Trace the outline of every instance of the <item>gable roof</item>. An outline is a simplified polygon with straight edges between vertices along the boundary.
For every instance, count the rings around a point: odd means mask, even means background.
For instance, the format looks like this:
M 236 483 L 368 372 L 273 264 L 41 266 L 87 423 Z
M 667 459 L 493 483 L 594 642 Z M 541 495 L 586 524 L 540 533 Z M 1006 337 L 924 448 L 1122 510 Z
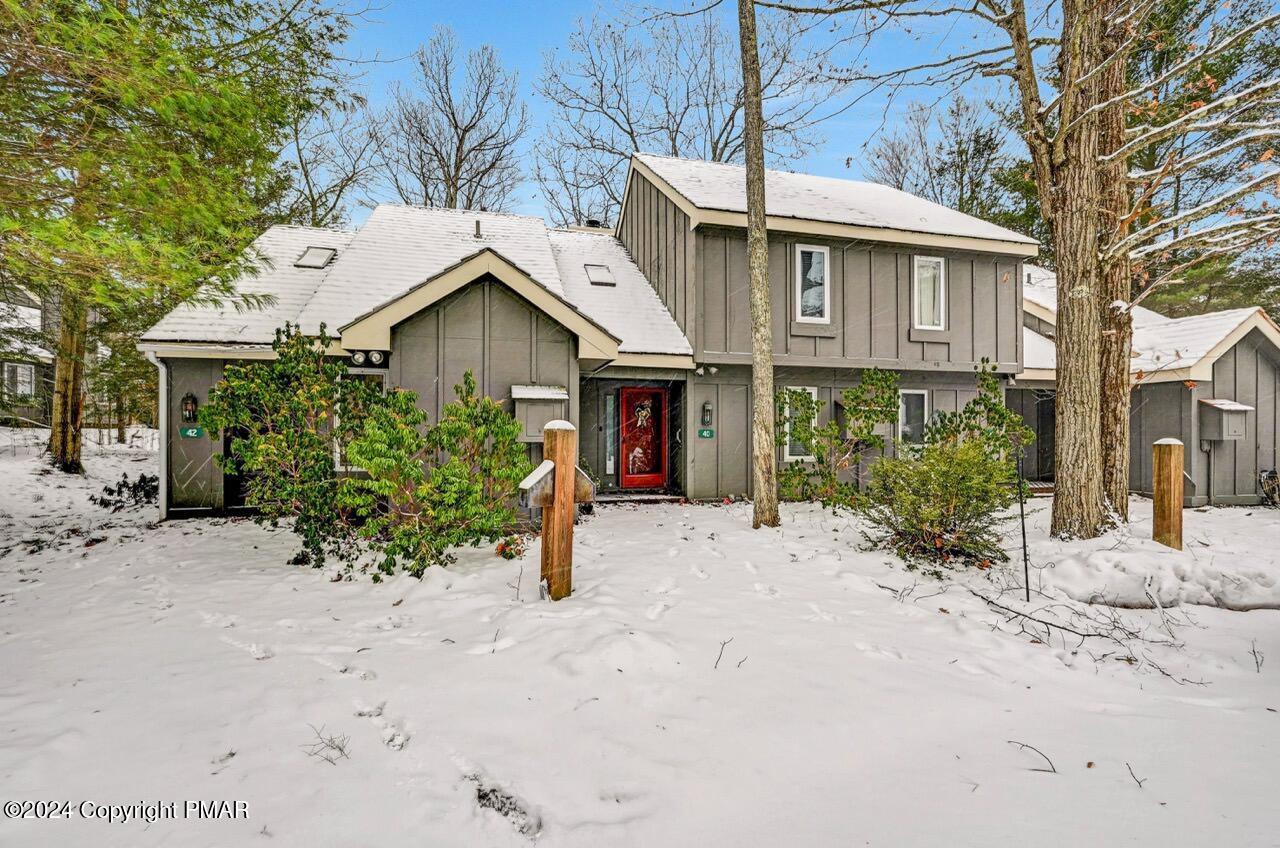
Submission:
M 652 353 L 678 355 L 693 355 L 691 345 L 655 291 L 616 238 L 608 233 L 601 234 L 581 231 L 552 230 L 548 233 L 566 298 L 620 339 L 619 351 L 625 353 Z M 587 264 L 608 266 L 615 285 L 595 285 L 590 282 L 585 268 Z
M 1158 320 L 1135 321 L 1132 344 L 1131 373 L 1135 382 L 1164 382 L 1180 380 L 1213 380 L 1212 367 L 1215 362 L 1251 331 L 1258 330 L 1280 350 L 1280 329 L 1260 307 L 1249 307 L 1172 319 L 1157 315 Z M 1018 379 L 1053 379 L 1056 366 L 1056 349 L 1053 342 L 1028 328 L 1024 328 L 1024 368 Z
M 333 266 L 333 261 L 325 268 L 296 267 L 294 263 L 310 246 L 336 249 L 340 258 L 356 233 L 299 226 L 278 225 L 270 228 L 255 240 L 250 250 L 255 256 L 253 266 L 256 272 L 240 276 L 235 285 L 241 294 L 270 295 L 275 301 L 260 309 L 237 309 L 232 305 L 218 306 L 185 304 L 172 311 L 142 335 L 142 342 L 169 341 L 194 341 L 233 344 L 264 344 L 273 341 L 275 330 L 287 322 L 297 324 L 301 313 Z
M 985 249 L 1033 257 L 1039 246 L 1035 239 L 887 186 L 873 183 L 770 170 L 766 172 L 766 203 L 769 228 L 809 233 L 967 249 Z M 685 204 L 693 225 L 705 223 L 745 226 L 746 201 L 745 166 L 636 153 L 630 164 L 674 200 Z
M 531 216 L 383 204 L 376 207 L 350 244 L 331 264 L 328 274 L 298 317 L 304 332 L 315 333 L 323 321 L 332 331 L 398 297 L 487 248 L 503 257 L 540 285 L 560 298 L 564 295 L 542 219 Z M 480 223 L 480 237 L 476 236 L 476 223 Z
M 1057 295 L 1056 275 L 1053 271 L 1024 262 L 1024 310 L 1050 323 L 1056 323 Z M 1141 306 L 1133 306 L 1130 311 L 1134 327 L 1167 320 L 1162 314 Z
M 609 233 L 550 231 L 538 217 L 381 204 L 356 233 L 287 226 L 272 227 L 255 241 L 257 275 L 246 275 L 236 282 L 239 291 L 275 295 L 275 302 L 262 309 L 242 310 L 184 304 L 142 335 L 142 344 L 191 343 L 233 348 L 248 356 L 270 345 L 276 329 L 288 321 L 314 335 L 322 324 L 353 348 L 386 348 L 391 321 L 402 320 L 406 309 L 421 309 L 483 274 L 491 274 L 579 335 L 587 358 L 610 358 L 622 354 L 655 354 L 683 358 L 672 367 L 691 367 L 692 347 L 620 242 Z M 336 249 L 336 257 L 323 268 L 296 267 L 294 263 L 310 246 Z M 610 266 L 615 286 L 595 286 L 586 277 L 585 264 Z

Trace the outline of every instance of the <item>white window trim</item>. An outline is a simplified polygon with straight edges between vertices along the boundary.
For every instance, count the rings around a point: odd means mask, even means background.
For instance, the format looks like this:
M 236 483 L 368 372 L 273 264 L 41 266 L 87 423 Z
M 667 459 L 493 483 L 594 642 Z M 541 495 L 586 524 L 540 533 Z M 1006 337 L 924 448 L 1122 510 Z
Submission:
M 947 274 L 947 264 L 944 257 L 919 255 L 914 257 L 913 268 L 912 309 L 912 325 L 914 329 L 929 330 L 945 330 L 947 325 L 947 291 L 948 287 Z M 937 262 L 939 267 L 939 313 L 941 317 L 941 323 L 937 325 L 924 324 L 920 319 L 920 280 L 919 267 L 922 262 Z
M 927 427 L 931 417 L 930 402 L 930 390 L 918 389 L 899 389 L 899 396 L 898 420 L 895 429 L 895 440 L 902 441 L 902 428 L 905 417 L 905 407 L 904 398 L 908 395 L 918 395 L 923 397 L 923 425 Z
M 343 464 L 342 446 L 335 442 L 333 459 L 335 471 L 339 473 L 362 472 L 366 470 L 362 468 L 351 464 Z M 345 372 L 349 375 L 374 375 L 382 377 L 382 389 L 384 393 L 387 388 L 387 370 L 383 368 L 374 368 L 348 367 Z M 334 411 L 334 426 L 337 427 L 339 423 L 339 410 Z
M 791 439 L 790 435 L 791 425 L 790 394 L 787 395 L 786 416 L 784 424 L 785 437 L 784 444 L 784 461 L 788 462 L 801 461 L 815 461 L 815 456 L 806 454 L 794 456 L 791 452 Z M 806 392 L 816 401 L 818 397 L 818 387 L 802 386 L 786 386 L 787 392 L 798 391 Z M 817 426 L 816 419 L 813 426 Z
M 830 249 L 825 246 L 801 244 L 797 244 L 795 251 L 794 293 L 795 305 L 795 319 L 798 323 L 831 324 L 831 274 Z M 801 258 L 804 251 L 819 253 L 824 255 L 823 267 L 825 276 L 823 290 L 824 295 L 823 310 L 823 318 L 807 317 L 802 314 L 802 263 Z
M 3 375 L 6 392 L 15 400 L 23 400 L 34 399 L 36 392 L 36 384 L 35 365 L 28 363 L 5 362 Z M 20 386 L 23 381 L 18 374 L 25 374 L 30 391 L 22 393 Z

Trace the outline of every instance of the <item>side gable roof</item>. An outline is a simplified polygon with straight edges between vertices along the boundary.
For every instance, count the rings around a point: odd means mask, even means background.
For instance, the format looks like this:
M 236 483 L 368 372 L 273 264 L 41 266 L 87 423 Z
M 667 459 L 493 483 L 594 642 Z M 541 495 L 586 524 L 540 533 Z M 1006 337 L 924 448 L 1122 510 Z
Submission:
M 769 228 L 811 234 L 1015 254 L 1028 257 L 1036 255 L 1039 243 L 1027 236 L 887 186 L 872 183 L 769 170 L 766 174 L 766 202 Z M 640 153 L 632 155 L 631 169 L 642 174 L 688 213 L 693 227 L 703 223 L 745 227 L 746 200 L 745 169 L 742 165 L 690 160 Z
M 646 353 L 691 356 L 693 348 L 653 288 L 616 238 L 611 235 L 577 231 L 551 230 L 549 236 L 567 298 L 585 313 L 622 340 L 618 351 L 625 353 Z M 608 266 L 616 283 L 611 286 L 592 285 L 584 267 L 588 264 Z
M 275 301 L 260 309 L 237 309 L 232 305 L 217 307 L 205 305 L 184 304 L 171 312 L 142 335 L 142 342 L 216 342 L 228 344 L 271 343 L 275 330 L 287 322 L 297 324 L 300 313 L 355 237 L 356 233 L 307 227 L 278 225 L 270 228 L 255 240 L 250 250 L 257 254 L 254 264 L 256 273 L 241 276 L 236 283 L 237 290 L 243 294 L 271 296 Z M 294 262 L 311 246 L 332 248 L 338 251 L 337 258 L 325 268 L 295 267 Z

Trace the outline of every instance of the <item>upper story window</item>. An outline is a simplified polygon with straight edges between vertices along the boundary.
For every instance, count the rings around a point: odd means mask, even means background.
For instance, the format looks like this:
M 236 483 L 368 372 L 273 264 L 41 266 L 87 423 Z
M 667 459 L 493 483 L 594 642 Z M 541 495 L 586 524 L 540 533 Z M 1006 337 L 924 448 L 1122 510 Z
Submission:
M 819 246 L 797 245 L 796 278 L 796 320 L 800 322 L 823 323 L 830 323 L 830 256 L 828 248 Z
M 946 300 L 946 266 L 944 258 L 936 257 L 916 256 L 914 263 L 913 302 L 913 327 L 917 329 L 936 330 L 945 330 Z

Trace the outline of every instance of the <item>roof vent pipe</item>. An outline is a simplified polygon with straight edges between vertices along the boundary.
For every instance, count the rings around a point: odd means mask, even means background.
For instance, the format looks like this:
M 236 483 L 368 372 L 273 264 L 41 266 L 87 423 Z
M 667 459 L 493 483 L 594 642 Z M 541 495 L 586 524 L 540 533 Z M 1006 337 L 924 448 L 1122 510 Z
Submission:
M 475 238 L 481 238 L 481 222 L 478 218 L 475 222 Z

